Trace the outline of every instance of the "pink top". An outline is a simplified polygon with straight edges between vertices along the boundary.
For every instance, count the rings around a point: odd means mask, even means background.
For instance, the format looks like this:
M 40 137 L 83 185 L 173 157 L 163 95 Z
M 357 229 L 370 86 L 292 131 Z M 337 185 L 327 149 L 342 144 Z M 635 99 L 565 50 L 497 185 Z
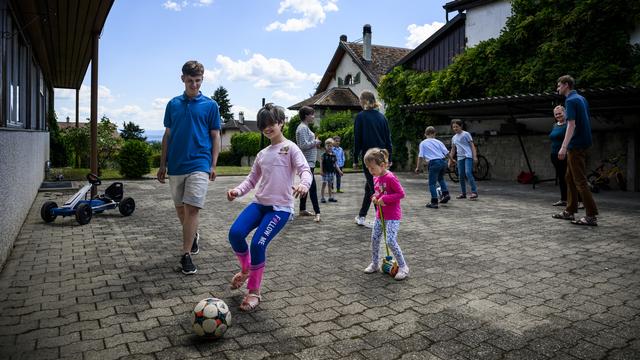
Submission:
M 401 220 L 402 216 L 402 212 L 400 204 L 400 200 L 405 196 L 404 190 L 397 177 L 392 172 L 388 171 L 383 176 L 374 177 L 374 197 L 377 199 L 382 199 L 386 205 L 382 207 L 383 216 L 385 220 Z M 376 218 L 380 217 L 376 210 Z
M 309 166 L 302 152 L 295 143 L 289 140 L 285 140 L 278 144 L 269 146 L 259 152 L 249 174 L 242 183 L 235 188 L 239 196 L 244 195 L 257 186 L 254 201 L 262 205 L 294 208 L 293 188 L 294 178 L 297 173 L 301 179 L 300 184 L 308 189 L 312 181 L 312 177 Z

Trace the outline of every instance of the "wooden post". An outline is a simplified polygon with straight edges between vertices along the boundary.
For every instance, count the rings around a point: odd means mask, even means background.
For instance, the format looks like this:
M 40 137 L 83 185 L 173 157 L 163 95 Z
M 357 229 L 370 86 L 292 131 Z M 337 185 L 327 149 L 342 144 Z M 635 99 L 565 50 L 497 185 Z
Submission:
M 91 95 L 90 114 L 91 142 L 91 157 L 90 161 L 91 167 L 91 173 L 98 175 L 98 161 L 97 138 L 97 124 L 98 92 L 98 55 L 99 33 L 93 33 L 92 49 L 91 72 Z M 97 190 L 95 186 L 91 189 L 91 198 L 95 197 L 97 194 Z

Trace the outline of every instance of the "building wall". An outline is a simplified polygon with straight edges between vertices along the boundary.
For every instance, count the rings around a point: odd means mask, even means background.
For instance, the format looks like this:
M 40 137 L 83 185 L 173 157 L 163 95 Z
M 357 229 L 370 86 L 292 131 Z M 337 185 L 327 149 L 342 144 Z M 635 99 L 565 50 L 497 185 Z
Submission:
M 2 174 L 2 181 L 0 181 L 0 202 L 3 208 L 0 220 L 0 264 L 4 264 L 13 246 L 16 237 L 30 209 L 44 178 L 44 162 L 49 159 L 49 133 L 37 131 L 19 131 L 0 128 L 0 150 L 2 154 L 0 158 L 0 174 Z
M 511 16 L 511 8 L 510 1 L 506 0 L 501 0 L 467 10 L 466 19 L 466 26 L 465 31 L 467 39 L 466 47 L 473 47 L 480 42 L 492 38 L 497 38 L 500 34 L 500 32 L 505 25 L 507 18 Z
M 337 78 L 339 77 L 343 79 L 349 74 L 354 78 L 359 71 L 360 73 L 360 83 L 349 86 L 358 98 L 362 92 L 366 90 L 373 92 L 376 98 L 381 103 L 381 110 L 384 114 L 384 104 L 380 98 L 376 88 L 373 83 L 371 83 L 360 67 L 354 62 L 352 57 L 345 54 L 342 59 L 336 70 L 336 77 L 331 80 L 327 87 L 327 89 L 338 87 L 338 82 Z

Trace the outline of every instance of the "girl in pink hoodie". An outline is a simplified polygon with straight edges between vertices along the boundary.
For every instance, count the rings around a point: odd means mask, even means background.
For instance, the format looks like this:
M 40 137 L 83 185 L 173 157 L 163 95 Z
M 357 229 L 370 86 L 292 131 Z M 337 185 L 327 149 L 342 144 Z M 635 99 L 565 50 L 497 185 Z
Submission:
M 398 179 L 392 172 L 387 169 L 389 162 L 388 158 L 389 154 L 386 149 L 372 148 L 365 153 L 364 160 L 365 165 L 374 178 L 374 193 L 371 199 L 374 204 L 382 209 L 387 234 L 386 243 L 395 257 L 397 261 L 399 268 L 394 278 L 397 280 L 404 280 L 409 274 L 409 268 L 406 263 L 401 249 L 397 242 L 397 236 L 402 216 L 400 201 L 405 196 L 405 192 Z M 383 234 L 381 220 L 378 213 L 376 211 L 376 218 L 373 228 L 371 238 L 372 261 L 364 271 L 366 273 L 372 273 L 380 271 L 380 258 L 379 254 L 380 244 L 380 239 Z

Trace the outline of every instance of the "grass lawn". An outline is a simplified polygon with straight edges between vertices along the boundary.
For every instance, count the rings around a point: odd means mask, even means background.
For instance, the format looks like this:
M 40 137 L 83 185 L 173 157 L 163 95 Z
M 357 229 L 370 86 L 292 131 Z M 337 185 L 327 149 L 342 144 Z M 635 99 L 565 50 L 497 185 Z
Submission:
M 72 168 L 67 167 L 63 168 L 52 168 L 51 171 L 52 176 L 59 174 L 63 175 L 65 180 L 80 181 L 84 181 L 90 170 L 86 168 Z M 216 168 L 218 176 L 247 175 L 251 168 L 247 166 L 221 166 Z M 123 179 L 123 177 L 118 170 L 112 169 L 103 169 L 102 172 L 101 179 L 106 180 L 110 180 Z M 150 173 L 145 176 L 145 178 L 155 178 L 158 168 L 152 168 Z M 361 172 L 360 169 L 354 171 L 351 167 L 347 168 L 346 167 L 342 170 L 346 173 L 357 172 Z M 318 175 L 320 174 L 319 168 L 315 168 L 315 174 Z

